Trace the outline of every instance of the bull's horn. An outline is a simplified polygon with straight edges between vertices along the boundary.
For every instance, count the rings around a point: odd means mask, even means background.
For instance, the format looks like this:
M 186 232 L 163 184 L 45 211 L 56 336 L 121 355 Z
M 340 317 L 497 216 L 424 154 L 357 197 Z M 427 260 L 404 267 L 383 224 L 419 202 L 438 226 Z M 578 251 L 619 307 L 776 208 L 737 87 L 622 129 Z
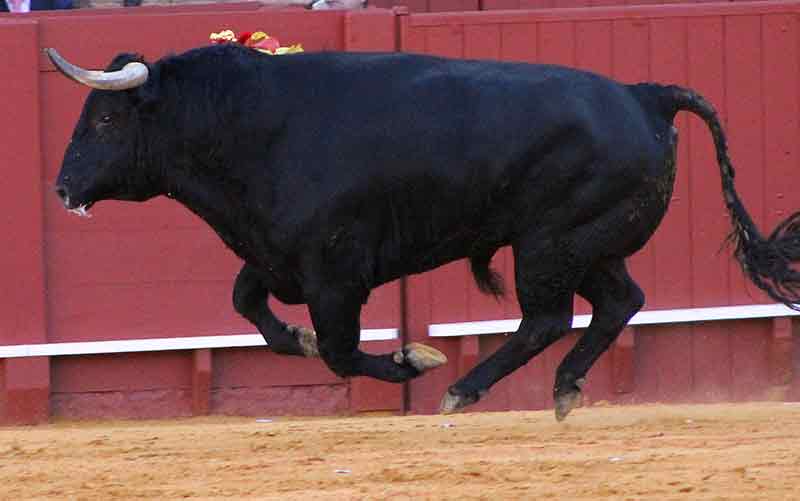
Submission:
M 51 61 L 62 74 L 77 82 L 95 89 L 108 90 L 124 90 L 138 87 L 145 83 L 148 77 L 148 67 L 140 62 L 132 62 L 125 65 L 121 70 L 110 72 L 83 69 L 68 62 L 53 48 L 46 48 L 45 52 Z

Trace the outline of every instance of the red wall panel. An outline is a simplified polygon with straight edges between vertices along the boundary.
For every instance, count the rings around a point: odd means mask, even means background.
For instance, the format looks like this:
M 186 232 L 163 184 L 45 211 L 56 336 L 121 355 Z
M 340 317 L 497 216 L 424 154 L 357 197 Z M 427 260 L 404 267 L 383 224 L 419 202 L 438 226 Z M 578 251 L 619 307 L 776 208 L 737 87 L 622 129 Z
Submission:
M 32 63 L 38 55 L 37 35 L 39 27 L 33 22 L 25 21 L 4 23 L 0 32 L 0 46 L 15 48 L 4 52 L 0 73 L 5 88 L 0 97 L 0 106 L 7 120 L 0 138 L 0 213 L 0 228 L 6 239 L 0 247 L 0 275 L 2 282 L 0 289 L 0 343 L 47 342 L 44 265 L 43 264 L 43 220 L 40 208 L 42 193 L 40 188 L 41 168 L 41 135 L 38 70 Z M 3 365 L 5 389 L 4 404 L 6 421 L 14 423 L 46 419 L 49 409 L 47 397 L 49 373 L 46 359 L 7 360 Z
M 301 42 L 309 50 L 401 50 L 460 57 L 555 63 L 589 69 L 626 81 L 654 80 L 692 86 L 716 104 L 728 130 L 739 192 L 765 232 L 800 206 L 797 161 L 800 75 L 797 2 L 626 8 L 601 7 L 621 1 L 573 2 L 593 8 L 530 11 L 407 15 L 401 11 L 311 12 L 256 9 L 252 3 L 225 7 L 225 13 L 211 8 L 79 13 L 45 13 L 0 24 L 0 38 L 28 48 L 28 56 L 0 70 L 12 72 L 21 89 L 4 109 L 18 109 L 23 140 L 4 135 L 5 166 L 28 165 L 30 169 L 13 169 L 3 199 L 10 204 L 7 235 L 27 231 L 19 246 L 5 246 L 3 289 L 9 295 L 0 336 L 2 344 L 253 333 L 255 329 L 232 311 L 231 286 L 240 263 L 202 222 L 172 201 L 158 199 L 145 204 L 101 203 L 88 221 L 66 213 L 51 192 L 66 143 L 87 91 L 58 75 L 37 49 L 51 45 L 84 66 L 101 67 L 118 51 L 135 49 L 150 58 L 204 44 L 209 33 L 229 26 L 237 31 L 263 29 L 285 42 Z M 404 397 L 415 412 L 434 411 L 448 385 L 506 340 L 504 335 L 446 339 L 427 338 L 428 324 L 519 317 L 513 286 L 514 262 L 509 248 L 500 250 L 492 264 L 506 276 L 508 297 L 502 302 L 478 293 L 465 261 L 385 286 L 373 294 L 361 317 L 363 328 L 404 327 L 404 338 L 438 347 L 451 362 L 403 387 L 360 378 L 347 382 L 335 377 L 318 361 L 276 356 L 266 348 L 4 360 L 0 364 L 0 420 L 53 414 L 74 417 L 150 417 L 208 412 L 258 414 L 265 413 L 400 409 Z M 800 350 L 788 330 L 780 338 L 771 320 L 636 327 L 619 346 L 596 362 L 586 391 L 588 402 L 702 401 L 765 398 L 781 370 L 800 375 Z M 705 124 L 683 113 L 675 121 L 680 130 L 678 174 L 669 214 L 648 246 L 630 260 L 631 269 L 647 293 L 649 309 L 770 302 L 743 279 L 728 250 L 719 251 L 730 224 L 721 199 L 715 153 Z M 550 407 L 554 370 L 580 333 L 573 332 L 501 383 L 474 410 Z M 478 9 L 477 1 L 423 0 L 411 10 Z M 287 322 L 310 325 L 306 309 L 271 303 Z M 543 0 L 496 0 L 507 7 L 552 7 Z M 366 351 L 397 350 L 401 339 L 365 345 Z M 589 305 L 577 299 L 576 313 L 590 313 Z M 141 25 L 148 25 L 148 37 L 140 37 Z
M 729 136 L 733 161 L 737 169 L 737 188 L 748 209 L 765 232 L 800 206 L 800 195 L 789 173 L 797 170 L 798 57 L 797 4 L 753 4 L 591 9 L 483 14 L 416 15 L 404 20 L 401 45 L 404 50 L 470 57 L 482 57 L 562 64 L 599 72 L 627 82 L 651 80 L 688 85 L 707 97 L 718 108 Z M 647 246 L 628 261 L 633 275 L 647 293 L 646 310 L 761 303 L 772 302 L 746 280 L 723 242 L 731 228 L 722 200 L 714 148 L 706 125 L 695 117 L 680 113 L 675 122 L 679 130 L 678 174 L 670 208 L 662 225 Z M 625 395 L 610 393 L 612 365 L 603 359 L 593 369 L 587 391 L 592 401 L 607 396 L 622 401 L 692 400 L 762 398 L 767 393 L 772 320 L 738 323 L 705 323 L 636 328 L 634 356 L 636 389 Z M 455 263 L 408 282 L 408 316 L 439 323 L 519 317 L 515 305 L 491 306 L 478 298 L 465 263 Z M 510 378 L 517 381 L 495 388 L 494 393 L 528 385 L 535 372 L 552 382 L 552 373 L 571 342 L 560 342 Z M 410 385 L 412 409 L 425 412 L 434 410 L 438 399 L 426 393 L 443 391 L 453 381 L 452 374 L 439 373 L 424 383 Z M 509 282 L 513 280 L 508 250 L 501 251 L 495 259 Z M 445 349 L 457 353 L 464 340 L 436 339 Z M 501 340 L 480 342 L 479 358 L 487 355 Z M 508 398 L 494 395 L 484 408 L 502 408 Z M 414 324 L 409 335 L 418 341 L 427 338 L 427 331 Z M 535 397 L 513 397 L 535 407 L 546 404 Z M 589 313 L 588 305 L 578 299 L 576 313 Z M 417 306 L 416 295 L 423 289 L 423 302 Z
M 4 108 L 17 122 L 14 130 L 0 137 L 8 171 L 2 204 L 10 204 L 3 213 L 16 215 L 5 234 L 15 234 L 19 244 L 5 247 L 3 289 L 10 295 L 1 307 L 8 308 L 0 334 L 0 344 L 106 340 L 253 333 L 257 330 L 234 312 L 231 302 L 233 280 L 242 264 L 199 219 L 175 203 L 161 198 L 144 204 L 105 202 L 94 207 L 92 219 L 80 219 L 64 211 L 52 190 L 64 150 L 88 90 L 60 76 L 38 49 L 53 46 L 78 64 L 91 68 L 104 67 L 118 51 L 138 51 L 153 60 L 165 54 L 207 44 L 210 33 L 227 27 L 239 31 L 262 29 L 286 43 L 302 43 L 307 50 L 394 50 L 395 15 L 387 10 L 359 13 L 261 9 L 260 4 L 248 3 L 211 8 L 148 9 L 41 14 L 0 23 L 0 39 L 16 49 L 1 71 L 9 72 L 10 92 L 3 93 Z M 319 360 L 278 357 L 265 348 L 215 351 L 199 366 L 197 353 L 173 352 L 5 360 L 2 364 L 3 401 L 1 422 L 29 422 L 46 418 L 49 412 L 70 417 L 159 417 L 211 410 L 223 412 L 281 408 L 286 412 L 306 410 L 316 396 L 319 409 L 350 409 L 349 385 L 333 375 Z M 364 328 L 400 328 L 400 282 L 376 290 L 363 314 Z M 363 397 L 355 409 L 400 409 L 402 395 L 395 390 L 380 403 Z M 288 322 L 310 325 L 306 309 L 273 304 L 277 312 Z M 270 395 L 279 397 L 268 407 L 253 405 L 251 399 Z M 383 387 L 368 380 L 357 387 L 362 394 Z M 399 341 L 381 343 L 386 350 L 399 348 Z

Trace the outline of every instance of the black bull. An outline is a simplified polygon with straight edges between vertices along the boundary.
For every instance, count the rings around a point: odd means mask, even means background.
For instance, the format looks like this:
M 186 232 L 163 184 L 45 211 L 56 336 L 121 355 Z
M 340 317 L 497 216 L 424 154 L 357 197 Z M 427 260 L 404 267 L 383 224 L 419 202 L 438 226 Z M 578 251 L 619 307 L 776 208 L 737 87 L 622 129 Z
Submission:
M 417 55 L 324 53 L 270 57 L 240 46 L 226 45 L 197 49 L 148 64 L 135 55 L 119 55 L 105 72 L 92 72 L 70 65 L 50 49 L 49 56 L 64 74 L 95 89 L 89 94 L 64 158 L 56 187 L 67 208 L 81 213 L 102 199 L 142 201 L 162 194 L 175 199 L 206 221 L 244 262 L 232 292 L 235 309 L 257 326 L 273 351 L 290 355 L 319 356 L 338 376 L 367 376 L 402 383 L 446 361 L 440 352 L 414 343 L 393 354 L 371 355 L 358 350 L 360 310 L 374 287 L 409 274 L 424 272 L 460 258 L 469 258 L 478 286 L 487 293 L 502 294 L 502 280 L 488 265 L 498 248 L 511 244 L 515 262 L 517 295 L 523 316 L 519 330 L 498 350 L 447 390 L 441 410 L 451 412 L 477 401 L 491 386 L 562 337 L 571 326 L 574 293 L 583 296 L 593 307 L 591 324 L 557 369 L 554 393 L 559 420 L 580 402 L 580 389 L 590 368 L 644 303 L 644 295 L 626 269 L 625 259 L 646 244 L 666 212 L 674 184 L 676 135 L 672 122 L 678 110 L 688 110 L 705 120 L 715 143 L 725 203 L 732 222 L 731 242 L 744 273 L 773 298 L 792 307 L 799 299 L 800 275 L 790 267 L 800 255 L 799 214 L 792 215 L 767 238 L 758 231 L 735 192 L 724 132 L 712 107 L 692 90 L 655 84 L 624 85 L 594 74 L 556 66 L 451 60 Z M 265 303 L 270 294 L 286 304 L 308 304 L 315 331 L 282 323 Z

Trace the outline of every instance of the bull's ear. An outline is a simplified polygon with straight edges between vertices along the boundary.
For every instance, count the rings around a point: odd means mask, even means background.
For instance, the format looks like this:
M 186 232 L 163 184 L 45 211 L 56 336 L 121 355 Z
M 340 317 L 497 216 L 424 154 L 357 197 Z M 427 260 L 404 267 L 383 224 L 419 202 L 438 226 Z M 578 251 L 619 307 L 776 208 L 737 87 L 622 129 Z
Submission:
M 116 56 L 111 62 L 105 70 L 108 72 L 121 70 L 125 65 L 129 63 L 136 62 L 144 64 L 147 64 L 141 54 L 133 53 L 121 53 Z
M 129 91 L 137 106 L 142 110 L 150 109 L 158 105 L 161 93 L 161 73 L 158 69 L 158 65 L 148 65 L 149 73 L 148 80 L 142 85 Z

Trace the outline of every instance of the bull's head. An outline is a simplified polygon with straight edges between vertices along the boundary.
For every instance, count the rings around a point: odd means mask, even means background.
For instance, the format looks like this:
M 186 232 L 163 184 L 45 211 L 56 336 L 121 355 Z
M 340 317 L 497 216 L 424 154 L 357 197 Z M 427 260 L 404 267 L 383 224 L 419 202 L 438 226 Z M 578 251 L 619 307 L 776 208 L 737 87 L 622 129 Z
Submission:
M 83 215 L 95 202 L 106 199 L 131 200 L 145 200 L 159 193 L 152 176 L 142 171 L 141 152 L 137 153 L 136 146 L 142 131 L 143 96 L 149 73 L 148 67 L 139 56 L 119 55 L 105 71 L 86 70 L 70 63 L 64 59 L 53 49 L 46 49 L 47 55 L 60 72 L 74 81 L 92 88 L 66 151 L 56 185 L 56 191 L 67 209 Z

